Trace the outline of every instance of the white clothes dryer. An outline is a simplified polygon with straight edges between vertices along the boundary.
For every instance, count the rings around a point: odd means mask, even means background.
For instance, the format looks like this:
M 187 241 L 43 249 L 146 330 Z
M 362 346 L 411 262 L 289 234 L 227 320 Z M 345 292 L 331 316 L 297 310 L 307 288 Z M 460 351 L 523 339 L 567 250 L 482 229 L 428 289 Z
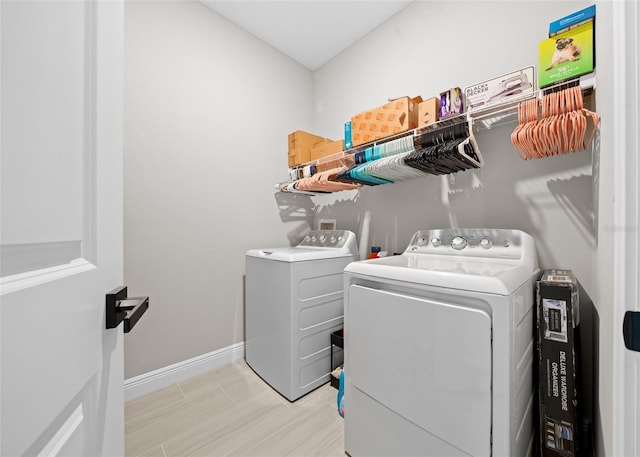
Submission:
M 404 254 L 349 264 L 345 270 L 345 450 L 351 456 L 491 456 L 518 457 L 532 454 L 534 395 L 533 365 L 535 316 L 534 298 L 535 282 L 539 273 L 534 242 L 528 234 L 515 230 L 481 229 L 445 229 L 416 232 Z
M 343 327 L 343 271 L 345 266 L 360 259 L 355 233 L 344 230 L 312 231 L 295 247 L 249 250 L 246 255 L 245 353 L 246 362 L 259 376 L 288 400 L 293 401 L 329 381 L 331 349 L 330 334 Z

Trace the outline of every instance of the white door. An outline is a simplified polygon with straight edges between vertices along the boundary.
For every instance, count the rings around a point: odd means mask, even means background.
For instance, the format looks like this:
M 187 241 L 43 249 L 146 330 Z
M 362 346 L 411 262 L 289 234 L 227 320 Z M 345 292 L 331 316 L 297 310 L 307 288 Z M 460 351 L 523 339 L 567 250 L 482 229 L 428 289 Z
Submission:
M 490 316 L 485 311 L 398 292 L 377 289 L 359 285 L 350 285 L 348 301 L 345 305 L 345 347 L 349 348 L 345 356 L 347 387 L 345 394 L 345 440 L 348 453 L 365 455 L 423 455 L 427 448 L 429 455 L 491 455 L 492 324 Z M 404 428 L 411 430 L 419 426 L 420 433 L 403 443 L 393 438 Z M 371 417 L 372 412 L 363 398 L 372 398 L 378 406 L 379 416 Z M 371 433 L 377 422 L 389 422 L 390 430 Z M 406 421 L 405 427 L 393 428 L 401 420 Z
M 640 28 L 640 7 L 637 2 L 627 1 L 613 3 L 613 47 L 616 51 L 613 70 L 614 80 L 614 95 L 617 105 L 612 122 L 614 127 L 613 151 L 615 192 L 614 225 L 617 229 L 614 234 L 614 340 L 614 351 L 613 432 L 612 455 L 631 456 L 640 456 L 640 437 L 638 433 L 640 425 L 640 354 L 637 343 L 640 336 L 640 251 L 640 163 L 638 157 L 640 142 L 638 127 L 640 120 Z M 632 350 L 626 348 L 622 333 L 624 318 L 633 316 L 634 324 Z
M 640 426 L 640 354 L 638 350 L 640 303 L 640 173 L 638 124 L 640 120 L 640 37 L 638 33 L 640 22 L 640 7 L 637 2 L 613 2 L 613 48 L 616 52 L 613 62 L 613 80 L 614 114 L 610 122 L 613 127 L 614 195 L 614 278 L 613 347 L 614 351 L 613 380 L 613 415 L 611 456 L 640 456 L 640 438 L 637 431 Z M 623 340 L 623 325 L 626 316 L 634 315 L 635 326 L 632 339 Z M 626 343 L 635 343 L 630 346 L 636 350 L 627 349 Z
M 2 0 L 0 4 L 1 38 L 1 166 L 0 401 L 0 456 L 37 455 L 119 456 L 124 454 L 123 385 L 123 328 L 105 330 L 105 294 L 123 283 L 122 236 L 122 129 L 123 7 L 122 1 Z

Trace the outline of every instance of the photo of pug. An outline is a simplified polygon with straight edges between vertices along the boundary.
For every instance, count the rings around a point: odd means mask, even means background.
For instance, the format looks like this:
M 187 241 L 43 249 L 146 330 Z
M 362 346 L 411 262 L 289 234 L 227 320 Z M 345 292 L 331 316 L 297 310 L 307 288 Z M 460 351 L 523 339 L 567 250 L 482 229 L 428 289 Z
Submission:
M 545 69 L 545 71 L 551 70 L 552 68 L 561 63 L 569 61 L 574 61 L 579 60 L 582 49 L 579 45 L 575 44 L 573 38 L 567 38 L 560 38 L 556 40 L 555 50 L 551 62 L 550 66 Z

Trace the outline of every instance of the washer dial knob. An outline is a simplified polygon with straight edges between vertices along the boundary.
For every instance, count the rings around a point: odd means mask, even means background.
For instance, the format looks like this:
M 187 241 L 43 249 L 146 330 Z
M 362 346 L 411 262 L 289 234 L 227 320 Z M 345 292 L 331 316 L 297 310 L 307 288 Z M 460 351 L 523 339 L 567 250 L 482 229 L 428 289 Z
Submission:
M 457 236 L 453 238 L 451 243 L 451 247 L 456 250 L 460 250 L 464 249 L 467 245 L 468 244 L 466 239 L 460 236 Z
M 422 237 L 419 237 L 417 241 L 418 246 L 425 246 L 427 243 L 426 239 Z
M 436 237 L 432 237 L 434 238 L 431 238 L 431 243 L 434 247 L 438 247 L 441 246 L 442 242 L 441 242 L 440 238 Z
M 479 244 L 482 248 L 487 249 L 491 248 L 492 244 L 490 240 L 486 238 L 483 238 L 480 242 Z

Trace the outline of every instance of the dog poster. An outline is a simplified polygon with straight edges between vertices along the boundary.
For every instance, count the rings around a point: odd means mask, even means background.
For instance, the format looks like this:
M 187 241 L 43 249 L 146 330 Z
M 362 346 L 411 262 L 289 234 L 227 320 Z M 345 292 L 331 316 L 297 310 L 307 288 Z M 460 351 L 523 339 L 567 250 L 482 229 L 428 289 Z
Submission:
M 594 62 L 593 35 L 594 31 L 593 22 L 589 21 L 579 26 L 558 34 L 551 38 L 539 43 L 539 62 L 538 71 L 539 87 L 541 88 L 590 73 L 594 70 Z

